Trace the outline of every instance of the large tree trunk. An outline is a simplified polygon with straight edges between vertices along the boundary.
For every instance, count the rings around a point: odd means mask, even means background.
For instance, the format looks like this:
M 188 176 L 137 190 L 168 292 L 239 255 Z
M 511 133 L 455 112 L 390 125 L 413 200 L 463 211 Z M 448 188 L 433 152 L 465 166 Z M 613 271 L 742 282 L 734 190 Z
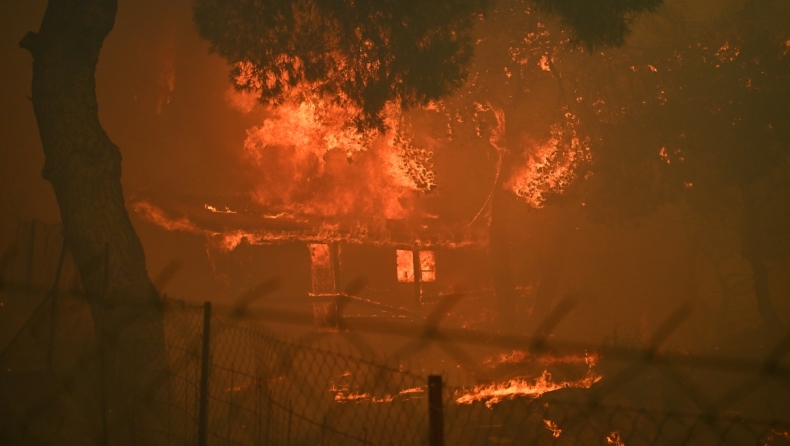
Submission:
M 749 186 L 741 187 L 741 195 L 743 203 L 743 225 L 741 231 L 742 250 L 745 258 L 749 263 L 753 274 L 754 288 L 758 311 L 766 327 L 772 336 L 776 336 L 781 334 L 783 324 L 778 317 L 770 298 L 768 269 L 765 263 L 762 242 L 759 211 L 754 195 Z
M 157 412 L 159 405 L 154 402 L 166 388 L 167 365 L 162 320 L 162 306 L 156 290 L 147 274 L 143 249 L 127 215 L 121 184 L 121 154 L 100 125 L 95 90 L 95 71 L 103 41 L 113 27 L 117 8 L 116 0 L 50 0 L 38 33 L 29 32 L 19 44 L 33 55 L 32 101 L 46 158 L 42 176 L 52 184 L 61 212 L 65 238 L 80 272 L 82 284 L 92 311 L 103 367 L 97 367 L 105 382 L 106 417 L 110 444 L 152 444 L 150 428 L 158 430 L 162 427 L 147 425 L 151 420 L 162 419 Z M 108 253 L 108 267 L 105 272 L 105 248 Z

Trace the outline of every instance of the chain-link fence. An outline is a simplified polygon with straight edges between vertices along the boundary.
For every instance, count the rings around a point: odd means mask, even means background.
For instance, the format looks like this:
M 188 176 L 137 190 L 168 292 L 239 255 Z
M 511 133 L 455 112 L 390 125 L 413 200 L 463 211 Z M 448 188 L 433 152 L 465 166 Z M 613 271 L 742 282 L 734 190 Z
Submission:
M 615 341 L 602 345 L 556 341 L 549 334 L 573 308 L 573 301 L 562 301 L 529 337 L 441 326 L 442 319 L 463 296 L 445 296 L 426 317 L 414 320 L 342 317 L 343 294 L 336 301 L 339 310 L 334 329 L 314 326 L 313 313 L 272 307 L 252 311 L 247 307 L 212 315 L 211 306 L 164 299 L 164 339 L 168 373 L 157 396 L 156 420 L 139 419 L 138 426 L 155 425 L 165 444 L 176 445 L 551 445 L 790 445 L 790 370 L 784 357 L 790 347 L 790 336 L 778 340 L 759 357 L 722 357 L 662 349 L 663 341 L 687 319 L 688 307 L 679 308 L 648 337 L 638 342 Z M 87 303 L 77 290 L 62 292 L 44 287 L 29 316 L 8 339 L 0 359 L 4 378 L 0 384 L 0 441 L 14 431 L 26 436 L 57 423 L 63 438 L 79 438 L 80 432 L 100 431 L 103 390 L 91 378 L 100 359 Z M 268 322 L 306 326 L 305 334 L 295 339 L 265 327 Z M 377 336 L 398 337 L 403 346 L 387 359 L 377 346 Z M 24 282 L 3 281 L 5 300 L 32 293 Z M 442 369 L 420 363 L 428 356 L 441 357 Z M 476 349 L 488 349 L 482 357 Z

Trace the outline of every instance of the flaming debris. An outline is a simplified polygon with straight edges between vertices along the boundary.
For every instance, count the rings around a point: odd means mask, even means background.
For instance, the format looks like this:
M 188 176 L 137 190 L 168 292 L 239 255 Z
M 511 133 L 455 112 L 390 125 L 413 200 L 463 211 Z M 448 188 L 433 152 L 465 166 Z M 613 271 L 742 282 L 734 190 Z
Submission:
M 545 393 L 564 388 L 588 388 L 601 379 L 600 375 L 590 372 L 583 378 L 579 380 L 554 383 L 551 374 L 545 369 L 541 376 L 536 379 L 534 383 L 527 379 L 521 377 L 509 380 L 501 384 L 478 385 L 469 390 L 465 390 L 463 394 L 455 400 L 457 404 L 470 404 L 476 401 L 485 401 L 485 405 L 490 408 L 495 404 L 507 399 L 511 399 L 521 396 L 531 398 L 537 398 Z
M 616 446 L 625 446 L 624 442 L 621 439 L 620 435 L 618 431 L 613 431 L 611 434 L 606 437 L 607 443 L 608 444 Z
M 562 431 L 561 430 L 557 424 L 550 420 L 546 419 L 544 419 L 544 424 L 547 429 L 552 432 L 552 436 L 555 438 L 559 438 L 560 435 Z
M 362 393 L 349 390 L 347 386 L 340 386 L 338 387 L 333 384 L 328 391 L 335 392 L 334 401 L 340 403 L 358 403 L 362 402 L 381 403 L 390 403 L 399 399 L 406 400 L 417 397 L 421 397 L 424 392 L 424 389 L 417 387 L 404 389 L 393 395 L 389 394 L 385 394 L 380 397 L 373 396 L 369 393 Z
M 529 352 L 521 350 L 514 350 L 510 353 L 504 353 L 484 359 L 483 363 L 490 367 L 494 368 L 503 364 L 515 364 L 538 363 L 544 365 L 561 364 L 577 364 L 584 363 L 588 366 L 590 370 L 595 366 L 596 362 L 600 359 L 600 355 L 596 353 L 589 353 L 585 352 L 583 356 L 577 355 L 554 356 L 549 354 L 541 355 L 537 357 L 533 357 Z
M 238 212 L 231 210 L 226 206 L 225 205 L 224 210 L 220 210 L 215 207 L 211 205 L 205 204 L 203 208 L 213 213 L 235 214 Z

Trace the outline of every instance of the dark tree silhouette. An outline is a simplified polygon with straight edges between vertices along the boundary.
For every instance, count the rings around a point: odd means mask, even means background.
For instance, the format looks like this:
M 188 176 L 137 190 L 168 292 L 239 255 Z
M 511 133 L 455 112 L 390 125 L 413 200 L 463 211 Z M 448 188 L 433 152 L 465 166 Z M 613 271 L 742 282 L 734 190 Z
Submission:
M 95 87 L 95 70 L 104 39 L 113 28 L 117 5 L 114 0 L 54 1 L 49 2 L 39 31 L 28 33 L 19 44 L 33 55 L 32 102 L 46 158 L 42 176 L 52 184 L 60 208 L 66 242 L 77 265 L 94 321 L 97 341 L 102 347 L 104 388 L 106 392 L 110 444 L 156 444 L 132 421 L 157 420 L 159 406 L 154 403 L 165 382 L 166 362 L 163 339 L 162 309 L 158 294 L 147 273 L 143 248 L 133 228 L 125 207 L 121 183 L 121 152 L 105 133 L 99 121 Z
M 776 237 L 782 233 L 765 231 L 773 219 L 787 220 L 787 210 L 778 203 L 787 203 L 787 172 L 790 152 L 790 132 L 781 124 L 790 118 L 790 36 L 785 25 L 790 17 L 790 9 L 783 1 L 747 2 L 737 13 L 711 25 L 677 23 L 669 24 L 664 37 L 649 48 L 640 48 L 637 54 L 619 54 L 600 59 L 575 85 L 578 94 L 589 99 L 580 106 L 582 120 L 593 137 L 593 176 L 584 186 L 588 208 L 600 216 L 615 215 L 631 218 L 647 215 L 667 203 L 682 203 L 697 218 L 715 226 L 728 219 L 737 227 L 742 255 L 751 268 L 757 311 L 768 331 L 775 335 L 782 334 L 783 323 L 777 314 L 769 292 L 769 280 L 766 259 L 777 254 L 775 248 L 787 244 Z
M 470 32 L 475 18 L 482 13 L 485 0 L 361 0 L 313 0 L 303 1 L 281 0 L 196 0 L 194 16 L 200 35 L 211 43 L 211 48 L 235 66 L 230 76 L 239 87 L 259 93 L 262 101 L 277 104 L 298 85 L 307 84 L 311 92 L 329 96 L 351 104 L 359 109 L 357 124 L 360 129 L 384 126 L 380 115 L 387 102 L 396 102 L 403 108 L 426 104 L 450 93 L 464 82 L 466 66 L 472 55 Z
M 50 0 L 38 32 L 29 32 L 19 44 L 33 55 L 32 101 L 46 158 L 42 175 L 52 184 L 60 209 L 66 240 L 73 254 L 93 316 L 97 338 L 104 344 L 110 444 L 157 444 L 143 429 L 148 422 L 164 422 L 153 402 L 165 383 L 167 367 L 163 342 L 162 305 L 146 270 L 144 252 L 125 208 L 121 181 L 121 153 L 100 125 L 95 87 L 95 72 L 102 44 L 114 25 L 118 0 Z M 405 107 L 421 104 L 450 93 L 464 81 L 465 67 L 472 56 L 470 30 L 475 19 L 483 10 L 484 0 L 437 0 L 428 2 L 413 0 L 309 0 L 299 1 L 251 0 L 197 1 L 194 14 L 201 35 L 211 41 L 213 49 L 236 65 L 233 79 L 243 88 L 259 90 L 263 100 L 276 104 L 284 99 L 298 83 L 308 84 L 316 93 L 327 94 L 359 108 L 359 128 L 382 127 L 381 112 L 388 100 Z
M 585 46 L 590 49 L 605 47 L 619 46 L 625 43 L 625 39 L 631 31 L 631 25 L 634 18 L 640 14 L 654 11 L 663 4 L 663 0 L 534 0 L 535 4 L 541 9 L 558 15 L 563 23 L 573 34 L 575 43 Z

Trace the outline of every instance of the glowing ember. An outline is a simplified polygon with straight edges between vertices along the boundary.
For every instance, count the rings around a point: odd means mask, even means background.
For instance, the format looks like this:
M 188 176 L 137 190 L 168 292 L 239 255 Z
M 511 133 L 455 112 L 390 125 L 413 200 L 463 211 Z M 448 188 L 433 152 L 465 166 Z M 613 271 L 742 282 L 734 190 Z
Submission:
M 550 420 L 546 419 L 545 418 L 544 423 L 544 424 L 548 430 L 552 432 L 552 436 L 555 438 L 559 438 L 561 431 L 557 424 Z
M 235 214 L 236 214 L 236 211 L 234 211 L 230 210 L 226 205 L 224 209 L 225 210 L 220 210 L 213 206 L 206 204 L 205 203 L 204 208 L 205 209 L 213 213 Z
M 383 230 L 375 231 L 366 223 L 359 223 L 341 228 L 339 224 L 318 221 L 308 227 L 304 225 L 309 220 L 296 220 L 290 213 L 262 214 L 261 228 L 253 230 L 227 229 L 220 231 L 205 229 L 187 217 L 171 217 L 161 208 L 143 199 L 131 200 L 131 205 L 138 216 L 148 222 L 167 230 L 183 232 L 203 236 L 207 239 L 208 247 L 223 252 L 231 251 L 244 241 L 251 245 L 277 244 L 290 242 L 323 243 L 330 242 L 363 243 L 373 246 L 391 246 L 404 243 L 402 239 L 396 238 L 393 234 Z M 423 246 L 456 248 L 469 247 L 481 247 L 484 239 L 480 238 L 478 234 L 471 233 L 432 240 Z M 299 227 L 286 227 L 282 226 L 268 227 L 265 222 L 278 220 L 285 219 L 299 223 Z
M 591 373 L 577 381 L 554 383 L 550 373 L 544 370 L 543 374 L 533 383 L 524 378 L 515 378 L 501 384 L 480 385 L 476 386 L 455 400 L 457 404 L 470 404 L 476 401 L 485 401 L 485 405 L 490 408 L 494 405 L 504 400 L 519 397 L 537 398 L 545 393 L 564 388 L 588 388 L 600 380 L 601 376 Z
M 583 355 L 572 355 L 558 356 L 548 355 L 532 356 L 529 352 L 521 350 L 514 350 L 510 353 L 504 353 L 497 356 L 486 358 L 483 363 L 493 368 L 503 364 L 518 364 L 537 363 L 545 365 L 558 364 L 578 364 L 583 363 L 587 364 L 590 369 L 593 367 L 600 357 L 597 353 L 588 354 L 586 351 Z
M 618 431 L 614 431 L 608 436 L 606 438 L 608 444 L 616 446 L 625 446 L 625 445 L 621 439 L 620 435 Z
M 380 397 L 371 396 L 369 393 L 349 392 L 346 387 L 337 388 L 333 385 L 330 389 L 330 392 L 335 392 L 334 401 L 340 403 L 357 403 L 361 402 L 382 403 L 388 403 L 393 402 L 397 399 L 410 399 L 416 397 L 420 394 L 424 393 L 424 389 L 418 387 L 405 389 L 399 392 L 395 395 L 386 394 Z

